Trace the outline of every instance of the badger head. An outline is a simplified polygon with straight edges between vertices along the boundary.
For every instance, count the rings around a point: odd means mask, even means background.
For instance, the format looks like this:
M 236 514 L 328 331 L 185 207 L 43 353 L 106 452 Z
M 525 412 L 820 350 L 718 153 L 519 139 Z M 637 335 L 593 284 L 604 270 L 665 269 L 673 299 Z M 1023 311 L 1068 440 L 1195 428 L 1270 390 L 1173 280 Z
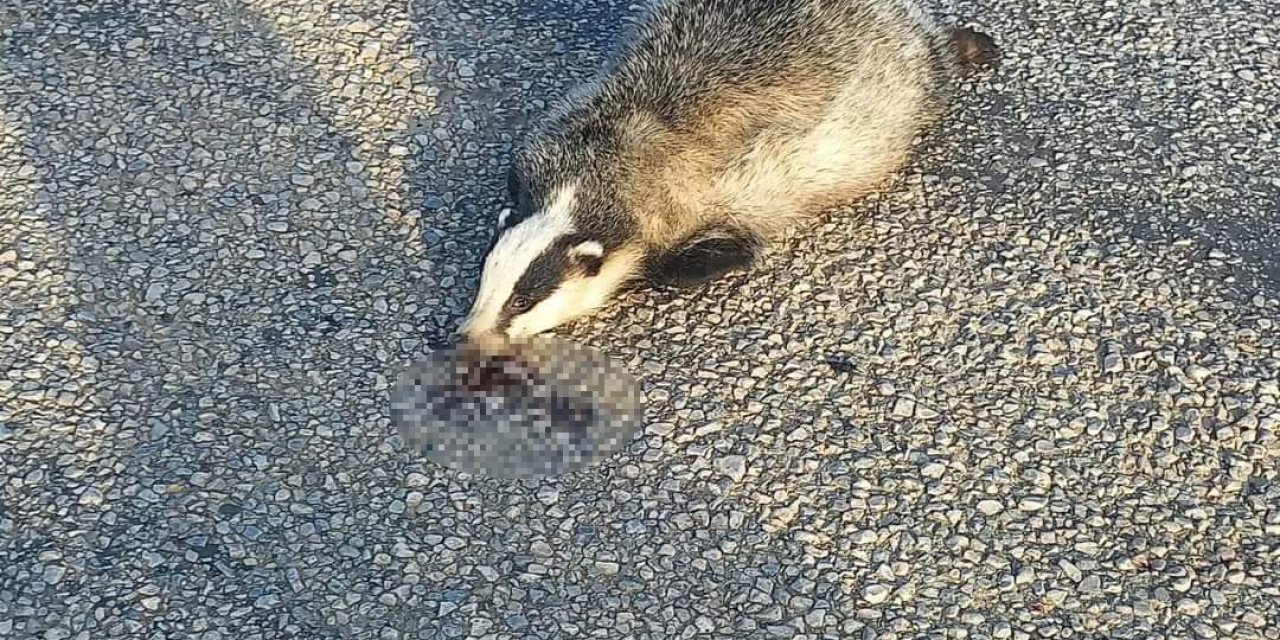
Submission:
M 468 317 L 463 322 L 458 332 L 473 341 L 496 335 L 512 339 L 526 338 L 547 331 L 597 310 L 637 274 L 641 253 L 627 242 L 625 230 L 599 210 L 602 205 L 584 200 L 580 183 L 569 181 L 545 190 L 545 197 L 517 196 L 517 209 L 505 209 L 499 214 L 497 234 L 484 260 L 479 288 Z

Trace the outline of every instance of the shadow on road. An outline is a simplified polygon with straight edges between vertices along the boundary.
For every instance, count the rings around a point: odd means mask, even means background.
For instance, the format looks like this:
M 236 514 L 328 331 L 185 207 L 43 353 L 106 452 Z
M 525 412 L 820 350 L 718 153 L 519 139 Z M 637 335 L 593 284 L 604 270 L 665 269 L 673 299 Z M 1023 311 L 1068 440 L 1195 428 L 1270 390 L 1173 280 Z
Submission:
M 198 597 L 209 629 L 274 629 L 315 639 L 373 635 L 393 617 L 386 606 L 347 607 L 349 594 L 380 592 L 365 569 L 373 558 L 371 523 L 356 514 L 388 506 L 370 493 L 402 481 L 380 442 L 390 435 L 378 399 L 401 359 L 445 331 L 438 309 L 422 304 L 450 274 L 421 250 L 402 224 L 385 218 L 371 157 L 334 116 L 335 105 L 248 2 L 216 2 L 193 5 L 122 1 L 89 3 L 21 2 L 0 16 L 0 114 L 6 211 L 0 221 L 0 250 L 15 252 L 0 279 L 0 323 L 10 327 L 6 366 L 32 374 L 18 382 L 2 412 L 7 461 L 31 470 L 29 490 L 42 496 L 7 497 L 0 513 L 22 525 L 3 536 L 15 570 L 53 548 L 74 564 L 58 589 L 96 595 L 79 605 L 121 610 L 96 637 L 201 631 L 165 621 L 168 607 L 190 608 Z M 33 638 L 59 619 L 33 613 L 61 607 L 52 590 L 23 595 L 39 605 L 14 628 Z M 312 556 L 303 540 L 344 549 Z M 347 460 L 343 470 L 320 467 L 318 460 Z M 332 593 L 312 580 L 335 580 L 343 589 Z
M 1234 135 L 1206 126 L 1150 87 L 1185 82 L 1174 94 L 1197 109 L 1226 109 L 1232 88 L 1209 66 L 1191 72 L 1107 44 L 1126 24 L 1126 10 L 1057 27 L 1075 38 L 1054 51 L 1008 15 L 995 20 L 1005 41 L 1037 43 L 986 78 L 903 174 L 907 186 L 854 208 L 880 230 L 858 232 L 843 212 L 726 295 L 726 283 L 697 294 L 637 296 L 629 329 L 616 329 L 616 354 L 645 376 L 657 423 L 673 436 L 590 478 L 565 480 L 559 504 L 573 506 L 572 530 L 545 532 L 536 516 L 507 517 L 528 495 L 475 482 L 464 486 L 427 470 L 413 490 L 425 504 L 406 505 L 404 472 L 414 464 L 392 446 L 382 398 L 399 365 L 448 333 L 464 311 L 503 191 L 510 146 L 556 95 L 596 70 L 626 11 L 606 3 L 418 0 L 408 10 L 408 32 L 437 106 L 429 113 L 367 114 L 409 121 L 395 148 L 407 158 L 402 172 L 359 133 L 360 81 L 313 77 L 300 51 L 341 48 L 337 42 L 289 40 L 247 0 L 177 6 L 160 2 L 21 2 L 0 17 L 0 326 L 5 327 L 0 444 L 23 476 L 0 496 L 8 584 L 27 584 L 51 550 L 75 561 L 55 589 L 21 587 L 14 629 L 30 638 L 67 619 L 92 620 L 94 607 L 119 612 L 98 637 L 255 630 L 312 638 L 375 637 L 392 626 L 406 637 L 463 634 L 461 613 L 441 623 L 436 612 L 471 596 L 488 606 L 495 588 L 479 575 L 446 572 L 473 554 L 494 552 L 503 575 L 522 572 L 533 533 L 562 537 L 575 555 L 603 537 L 663 550 L 656 562 L 676 578 L 670 593 L 725 616 L 754 589 L 743 566 L 777 572 L 806 554 L 720 553 L 762 539 L 752 518 L 822 525 L 822 511 L 763 487 L 753 497 L 705 461 L 730 449 L 783 461 L 753 483 L 845 499 L 864 460 L 887 458 L 901 476 L 917 474 L 917 460 L 894 453 L 937 448 L 963 458 L 965 437 L 1033 439 L 1009 426 L 1039 395 L 1038 380 L 971 392 L 955 365 L 999 359 L 993 346 L 1053 294 L 1090 301 L 1092 284 L 1066 278 L 1059 293 L 1033 293 L 1035 273 L 989 276 L 1018 240 L 1094 225 L 1146 233 L 1163 243 L 1213 217 L 1226 231 L 1265 234 L 1231 216 L 1232 208 L 1274 205 L 1277 183 Z M 916 424 L 880 429 L 883 399 L 871 391 L 893 376 L 946 392 L 953 406 L 1013 406 L 1000 425 Z M 554 630 L 576 598 L 607 600 L 614 583 L 563 573 L 528 598 L 542 612 L 503 610 L 512 631 Z M 941 325 L 936 343 L 909 343 L 918 287 L 895 280 L 916 259 L 966 310 L 918 315 Z M 671 524 L 661 517 L 692 488 L 742 506 L 730 516 L 715 503 Z M 801 426 L 832 443 L 820 468 L 786 458 Z M 672 558 L 719 558 L 720 586 L 708 594 Z M 815 337 L 859 351 L 848 376 L 832 374 L 825 354 L 806 351 Z M 1104 105 L 1079 98 L 1096 88 L 1074 69 L 1115 69 Z M 637 610 L 665 605 L 630 575 L 617 579 Z M 946 254 L 915 239 L 951 232 L 974 243 Z M 167 614 L 200 604 L 203 629 Z M 493 527 L 493 539 L 475 542 L 466 519 Z M 431 533 L 413 525 L 414 508 L 432 512 Z M 94 595 L 64 612 L 59 599 L 72 592 Z M 1078 371 L 1054 383 L 1083 396 Z M 634 492 L 638 478 L 659 476 L 647 494 Z M 892 505 L 895 488 L 885 485 L 874 504 Z M 1169 56 L 1200 60 L 1191 42 Z M 1271 253 L 1249 257 L 1275 276 Z M 935 211 L 907 213 L 917 195 Z M 1029 70 L 1054 64 L 1047 81 Z M 591 334 L 613 328 L 606 313 Z M 446 538 L 492 548 L 442 545 Z

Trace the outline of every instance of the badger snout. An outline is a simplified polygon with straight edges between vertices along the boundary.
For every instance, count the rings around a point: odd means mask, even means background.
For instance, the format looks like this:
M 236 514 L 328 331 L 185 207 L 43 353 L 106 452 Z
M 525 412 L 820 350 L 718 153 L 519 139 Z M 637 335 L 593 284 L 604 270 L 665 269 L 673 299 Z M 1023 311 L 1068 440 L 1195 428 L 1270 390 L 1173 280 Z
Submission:
M 521 337 L 517 331 L 513 331 L 510 323 L 499 323 L 495 324 L 487 314 L 473 312 L 462 321 L 454 332 L 454 339 L 475 345 L 491 345 L 507 342 Z
M 472 342 L 483 341 L 494 336 L 502 336 L 501 332 L 494 328 L 481 326 L 481 325 L 474 316 L 468 316 L 459 325 L 455 330 L 453 336 L 456 339 Z

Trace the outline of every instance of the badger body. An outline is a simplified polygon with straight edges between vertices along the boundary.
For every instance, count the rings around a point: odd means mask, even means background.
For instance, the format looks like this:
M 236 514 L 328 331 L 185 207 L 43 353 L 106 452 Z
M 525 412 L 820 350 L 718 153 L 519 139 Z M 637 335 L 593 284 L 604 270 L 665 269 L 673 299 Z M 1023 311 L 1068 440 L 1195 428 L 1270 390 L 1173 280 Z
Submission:
M 514 151 L 509 178 L 512 206 L 499 214 L 495 239 L 485 257 L 478 294 L 461 332 L 471 337 L 496 333 L 518 338 L 546 331 L 597 309 L 625 286 L 642 282 L 691 288 L 750 265 L 783 233 L 833 207 L 853 202 L 876 189 L 906 163 L 916 138 L 946 112 L 958 74 L 968 66 L 994 61 L 998 51 L 988 36 L 969 30 L 941 26 L 910 0 L 661 0 L 650 6 L 603 72 L 562 100 Z

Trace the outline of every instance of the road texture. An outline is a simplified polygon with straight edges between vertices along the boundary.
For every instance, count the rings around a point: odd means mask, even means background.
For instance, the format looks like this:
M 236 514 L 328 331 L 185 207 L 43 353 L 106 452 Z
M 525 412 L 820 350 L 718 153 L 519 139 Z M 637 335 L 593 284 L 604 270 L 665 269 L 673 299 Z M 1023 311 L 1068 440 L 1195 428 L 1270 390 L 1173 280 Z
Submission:
M 565 334 L 607 350 L 643 378 L 650 405 L 646 435 L 604 467 L 551 482 L 507 484 L 443 472 L 406 451 L 387 420 L 387 382 L 454 327 L 468 300 L 514 138 L 557 92 L 591 72 L 632 7 L 594 2 L 311 0 L 8 0 L 0 14 L 0 638 L 64 639 L 805 638 L 1280 638 L 1280 212 L 1280 18 L 1264 0 L 989 1 L 941 8 L 973 19 L 1004 44 L 1004 65 L 969 82 L 952 118 L 929 137 L 896 186 L 787 243 L 760 269 L 698 293 L 645 292 Z

